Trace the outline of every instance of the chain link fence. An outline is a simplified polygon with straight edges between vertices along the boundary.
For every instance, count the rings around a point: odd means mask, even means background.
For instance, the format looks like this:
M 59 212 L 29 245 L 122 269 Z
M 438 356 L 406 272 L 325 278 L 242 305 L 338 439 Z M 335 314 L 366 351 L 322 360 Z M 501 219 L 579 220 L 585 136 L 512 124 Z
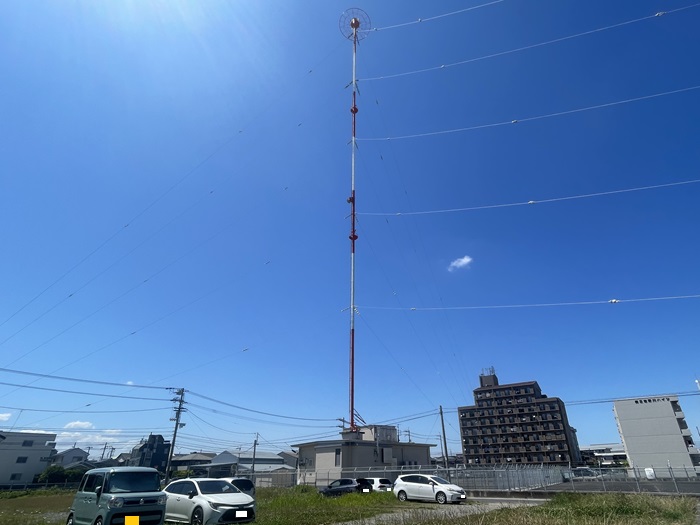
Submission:
M 496 467 L 473 466 L 445 469 L 440 467 L 413 465 L 399 468 L 379 467 L 338 468 L 326 470 L 304 469 L 255 473 L 251 478 L 257 487 L 292 487 L 296 485 L 310 485 L 319 488 L 327 486 L 332 481 L 341 477 L 354 478 L 371 477 L 388 479 L 393 482 L 400 475 L 414 473 L 439 476 L 473 493 L 484 492 L 508 493 L 538 492 L 624 492 L 694 494 L 700 496 L 700 476 L 694 467 L 603 468 L 585 467 L 570 468 L 561 466 L 527 465 Z M 26 490 L 51 488 L 76 489 L 77 482 L 58 483 L 20 483 L 0 486 L 0 490 Z
M 471 492 L 501 492 L 505 493 L 540 492 L 643 492 L 689 494 L 700 494 L 700 477 L 694 467 L 602 468 L 584 467 L 572 468 L 561 466 L 533 465 L 520 465 L 501 467 L 484 467 L 474 466 L 446 469 L 433 466 L 412 466 L 400 468 L 352 468 L 321 470 L 298 470 L 297 483 L 324 487 L 337 478 L 383 477 L 394 481 L 400 474 L 419 473 L 439 476 Z

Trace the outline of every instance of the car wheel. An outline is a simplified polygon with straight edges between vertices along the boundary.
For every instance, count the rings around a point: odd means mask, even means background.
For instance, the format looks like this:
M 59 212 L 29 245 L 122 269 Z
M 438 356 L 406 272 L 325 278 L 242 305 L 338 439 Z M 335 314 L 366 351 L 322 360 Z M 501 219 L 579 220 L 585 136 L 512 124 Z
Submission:
M 94 525 L 102 525 L 103 521 L 101 517 L 100 517 L 95 521 Z
M 442 504 L 446 503 L 447 499 L 445 494 L 442 492 L 438 492 L 436 495 L 436 500 L 438 504 Z
M 66 525 L 73 525 L 74 521 L 73 520 L 73 516 L 71 515 L 67 518 Z
M 202 509 L 198 507 L 194 511 L 192 515 L 191 521 L 191 525 L 203 525 L 203 513 Z
M 403 502 L 407 501 L 407 494 L 404 492 L 406 491 L 399 491 L 399 493 L 397 495 L 398 500 Z

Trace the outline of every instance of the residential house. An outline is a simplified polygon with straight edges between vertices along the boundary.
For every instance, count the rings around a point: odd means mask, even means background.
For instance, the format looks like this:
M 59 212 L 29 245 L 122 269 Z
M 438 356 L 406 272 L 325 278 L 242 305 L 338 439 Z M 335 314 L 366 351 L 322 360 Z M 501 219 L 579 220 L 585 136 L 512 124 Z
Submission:
M 88 461 L 89 453 L 79 448 L 72 448 L 67 450 L 56 453 L 52 458 L 52 464 L 61 466 L 65 468 L 71 468 L 72 465 L 76 464 L 80 464 Z

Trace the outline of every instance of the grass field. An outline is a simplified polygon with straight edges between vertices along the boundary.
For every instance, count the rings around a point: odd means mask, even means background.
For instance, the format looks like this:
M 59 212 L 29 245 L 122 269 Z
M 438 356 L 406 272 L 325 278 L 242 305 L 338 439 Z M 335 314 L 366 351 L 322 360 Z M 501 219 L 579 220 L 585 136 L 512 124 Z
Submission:
M 666 497 L 632 494 L 602 494 L 598 495 L 562 494 L 544 505 L 533 507 L 504 508 L 488 513 L 465 514 L 454 512 L 444 516 L 437 516 L 436 510 L 446 508 L 435 504 L 399 503 L 392 494 L 352 494 L 337 498 L 323 498 L 310 488 L 299 487 L 292 489 L 258 489 L 258 525 L 323 525 L 358 520 L 380 514 L 396 514 L 396 524 L 404 525 L 694 525 L 697 499 L 685 497 Z M 41 491 L 29 493 L 0 493 L 0 525 L 64 525 L 73 496 L 73 491 Z

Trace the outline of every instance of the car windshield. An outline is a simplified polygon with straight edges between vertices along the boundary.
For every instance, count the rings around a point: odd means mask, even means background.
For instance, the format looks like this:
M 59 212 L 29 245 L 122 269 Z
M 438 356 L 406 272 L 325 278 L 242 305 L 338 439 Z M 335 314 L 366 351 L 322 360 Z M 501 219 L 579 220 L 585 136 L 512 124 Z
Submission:
M 437 483 L 442 484 L 450 484 L 450 482 L 444 479 L 437 476 L 430 476 L 430 479 Z
M 240 492 L 236 487 L 229 483 L 225 481 L 221 480 L 213 480 L 209 481 L 199 481 L 199 487 L 202 494 L 221 494 L 238 493 Z
M 155 492 L 160 491 L 160 482 L 158 472 L 114 472 L 109 477 L 104 492 L 109 493 L 147 492 Z
M 380 484 L 387 484 L 387 485 L 391 484 L 391 481 L 388 479 L 384 478 L 380 478 L 379 481 Z

